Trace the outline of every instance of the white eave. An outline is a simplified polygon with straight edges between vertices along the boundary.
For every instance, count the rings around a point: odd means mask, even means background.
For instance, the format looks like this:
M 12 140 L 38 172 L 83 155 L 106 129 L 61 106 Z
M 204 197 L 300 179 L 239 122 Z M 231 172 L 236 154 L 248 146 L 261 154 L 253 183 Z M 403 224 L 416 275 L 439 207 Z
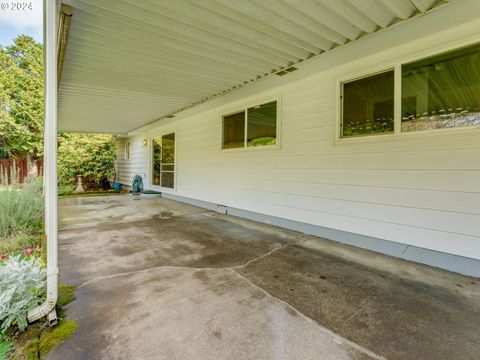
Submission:
M 448 1 L 422 0 L 165 0 L 148 1 L 126 0 L 65 0 L 74 10 L 59 92 L 59 130 L 85 132 L 103 132 L 124 133 L 171 114 L 226 93 L 353 41 L 403 21 L 414 21 L 414 17 L 430 11 Z

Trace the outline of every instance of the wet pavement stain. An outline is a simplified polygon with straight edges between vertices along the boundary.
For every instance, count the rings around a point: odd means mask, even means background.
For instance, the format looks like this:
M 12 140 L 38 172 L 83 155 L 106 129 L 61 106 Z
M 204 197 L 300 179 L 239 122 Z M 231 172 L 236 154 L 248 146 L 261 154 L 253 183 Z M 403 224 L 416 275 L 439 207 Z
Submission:
M 478 297 L 471 299 L 451 291 L 419 282 L 408 280 L 386 273 L 318 251 L 306 249 L 299 245 L 293 245 L 249 265 L 241 270 L 241 274 L 276 297 L 292 305 L 303 313 L 335 332 L 389 359 L 434 359 L 438 360 L 465 359 L 477 360 L 480 353 L 480 302 Z M 277 275 L 281 268 L 281 276 Z
M 275 342 L 286 333 L 295 344 L 295 354 L 284 357 L 290 359 L 310 359 L 327 358 L 312 355 L 310 350 L 331 351 L 339 359 L 371 359 L 364 351 L 337 344 L 333 350 L 330 337 L 325 343 L 305 327 L 316 325 L 299 314 L 307 316 L 328 329 L 388 359 L 478 360 L 480 349 L 480 288 L 477 280 L 410 263 L 405 264 L 389 257 L 355 249 L 291 231 L 215 213 L 161 199 L 153 201 L 126 201 L 103 220 L 95 210 L 95 199 L 78 205 L 87 207 L 59 213 L 70 217 L 77 213 L 82 214 L 77 222 L 91 227 L 60 232 L 60 269 L 64 282 L 71 284 L 83 284 L 70 310 L 74 317 L 80 318 L 78 334 L 53 359 L 84 359 L 131 358 L 144 351 L 151 351 L 145 358 L 173 358 L 198 359 L 198 351 L 215 351 L 232 354 L 227 358 L 244 359 L 251 343 L 268 352 L 276 343 L 259 343 L 258 339 L 273 331 Z M 306 237 L 318 244 L 329 251 L 309 248 L 305 245 Z M 374 268 L 379 260 L 389 264 L 389 271 Z M 133 204 L 144 212 L 141 219 L 135 219 Z M 248 358 L 273 358 L 252 355 Z M 183 339 L 176 346 L 172 345 L 177 339 Z M 355 252 L 358 261 L 350 260 Z M 302 357 L 303 350 L 311 353 Z M 139 339 L 137 333 L 146 334 Z M 162 349 L 155 343 L 162 342 Z M 346 258 L 334 254 L 343 253 Z
M 68 266 L 63 266 L 62 259 L 60 263 L 64 279 L 78 285 L 94 274 L 100 276 L 169 265 L 196 267 L 210 267 L 221 268 L 241 265 L 250 260 L 282 245 L 296 242 L 293 235 L 279 237 L 270 233 L 263 233 L 245 226 L 202 214 L 192 214 L 184 216 L 174 216 L 168 219 L 153 219 L 124 223 L 99 225 L 89 228 L 65 231 L 60 233 L 60 253 L 62 258 L 68 258 Z M 100 256 L 108 261 L 98 262 Z M 62 245 L 69 243 L 68 248 Z

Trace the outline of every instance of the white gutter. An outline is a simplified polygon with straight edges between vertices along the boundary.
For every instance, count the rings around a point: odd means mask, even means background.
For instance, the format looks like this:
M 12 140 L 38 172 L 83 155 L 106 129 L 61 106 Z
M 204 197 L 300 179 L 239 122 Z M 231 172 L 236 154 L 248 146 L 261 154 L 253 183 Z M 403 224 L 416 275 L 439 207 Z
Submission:
M 44 144 L 44 155 L 45 163 L 44 167 L 45 201 L 45 221 L 47 240 L 47 296 L 44 303 L 28 312 L 28 321 L 32 322 L 41 318 L 47 315 L 50 325 L 56 324 L 57 317 L 56 316 L 55 307 L 58 295 L 58 250 L 57 217 L 57 5 L 56 0 L 44 0 L 44 45 L 45 75 L 45 121 Z

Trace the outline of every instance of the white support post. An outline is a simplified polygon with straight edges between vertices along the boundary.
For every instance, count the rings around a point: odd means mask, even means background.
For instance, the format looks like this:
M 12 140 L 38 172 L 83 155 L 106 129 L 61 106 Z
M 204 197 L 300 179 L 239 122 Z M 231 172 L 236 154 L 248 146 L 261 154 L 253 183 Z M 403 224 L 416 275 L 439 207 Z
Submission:
M 30 322 L 37 320 L 47 315 L 51 326 L 56 323 L 55 307 L 58 295 L 58 254 L 57 211 L 57 0 L 44 0 L 44 23 L 45 97 L 45 121 L 44 144 L 44 153 L 45 165 L 44 169 L 45 215 L 45 221 L 47 240 L 47 297 L 45 302 L 36 308 L 29 311 L 28 318 Z

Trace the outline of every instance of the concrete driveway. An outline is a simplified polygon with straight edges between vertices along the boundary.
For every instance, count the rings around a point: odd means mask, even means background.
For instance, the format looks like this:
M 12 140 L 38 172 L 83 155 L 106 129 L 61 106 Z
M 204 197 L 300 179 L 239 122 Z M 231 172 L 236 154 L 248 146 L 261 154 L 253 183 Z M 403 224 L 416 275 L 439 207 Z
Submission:
M 358 249 L 303 234 L 220 214 L 158 197 L 133 200 L 131 196 L 60 198 L 60 270 L 63 283 L 77 285 L 76 300 L 68 306 L 68 316 L 78 320 L 78 328 L 74 335 L 61 346 L 48 355 L 49 359 L 361 359 L 478 359 L 480 352 L 480 284 L 478 279 L 465 277 Z

